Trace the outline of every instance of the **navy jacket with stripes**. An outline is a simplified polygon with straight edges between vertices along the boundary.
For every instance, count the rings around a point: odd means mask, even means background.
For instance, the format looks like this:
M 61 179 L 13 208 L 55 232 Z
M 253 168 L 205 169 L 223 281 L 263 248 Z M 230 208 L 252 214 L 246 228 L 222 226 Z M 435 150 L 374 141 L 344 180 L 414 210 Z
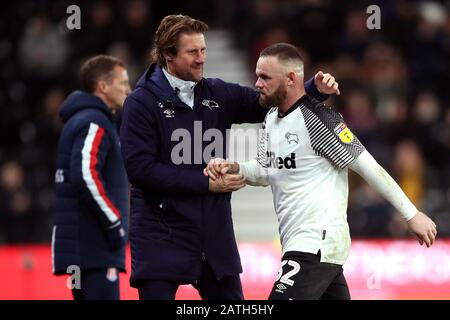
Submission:
M 53 265 L 53 272 L 57 274 L 66 273 L 67 267 L 71 265 L 76 265 L 83 269 L 115 267 L 125 271 L 125 247 L 115 251 L 109 250 L 105 230 L 121 221 L 123 228 L 127 230 L 127 221 L 129 197 L 128 182 L 121 155 L 117 126 L 113 114 L 99 97 L 80 91 L 75 91 L 66 99 L 60 110 L 60 116 L 65 124 L 60 137 L 58 148 L 55 179 L 55 187 L 56 199 L 52 243 Z
M 241 273 L 242 269 L 234 234 L 230 205 L 231 193 L 213 193 L 208 191 L 208 178 L 202 174 L 205 163 L 203 155 L 211 142 L 201 138 L 209 128 L 219 130 L 224 138 L 232 124 L 262 122 L 267 111 L 258 104 L 259 93 L 253 89 L 215 79 L 205 78 L 196 84 L 194 91 L 194 105 L 193 109 L 178 98 L 159 66 L 153 63 L 141 78 L 124 104 L 124 111 L 120 137 L 125 166 L 131 183 L 130 236 L 132 262 L 131 285 L 136 287 L 136 281 L 146 279 L 174 280 L 183 283 L 195 283 L 200 277 L 203 259 L 207 261 L 218 278 Z M 323 98 L 310 80 L 306 85 L 308 92 Z M 223 149 L 216 156 L 226 156 L 226 142 L 221 139 Z M 182 140 L 190 147 L 182 152 L 178 149 Z M 173 160 L 180 155 L 184 161 Z

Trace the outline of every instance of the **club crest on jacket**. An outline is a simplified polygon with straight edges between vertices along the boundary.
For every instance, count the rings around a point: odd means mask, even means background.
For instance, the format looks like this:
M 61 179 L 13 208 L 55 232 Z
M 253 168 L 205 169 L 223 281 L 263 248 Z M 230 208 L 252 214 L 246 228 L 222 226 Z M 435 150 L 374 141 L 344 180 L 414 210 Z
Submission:
M 205 99 L 202 101 L 202 105 L 208 107 L 211 111 L 214 108 L 219 108 L 219 104 L 216 102 L 212 100 L 209 100 Z

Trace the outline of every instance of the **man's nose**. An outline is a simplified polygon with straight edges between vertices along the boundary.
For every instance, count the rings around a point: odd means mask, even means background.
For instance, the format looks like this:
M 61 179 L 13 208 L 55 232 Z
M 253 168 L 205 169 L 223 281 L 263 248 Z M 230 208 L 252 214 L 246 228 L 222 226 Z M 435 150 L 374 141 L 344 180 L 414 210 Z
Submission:
M 255 83 L 255 87 L 259 89 L 263 87 L 262 86 L 260 79 L 259 77 Z
M 206 53 L 204 53 L 200 52 L 197 56 L 196 59 L 196 63 L 200 64 L 204 64 L 206 59 Z

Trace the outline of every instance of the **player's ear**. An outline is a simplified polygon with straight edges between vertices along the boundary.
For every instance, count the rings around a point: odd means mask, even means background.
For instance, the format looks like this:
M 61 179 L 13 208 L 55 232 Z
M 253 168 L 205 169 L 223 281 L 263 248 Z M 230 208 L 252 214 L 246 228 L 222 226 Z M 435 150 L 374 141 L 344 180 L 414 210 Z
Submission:
M 288 71 L 287 78 L 287 85 L 290 86 L 294 85 L 294 84 L 296 81 L 297 75 L 294 71 L 290 71 L 289 73 Z

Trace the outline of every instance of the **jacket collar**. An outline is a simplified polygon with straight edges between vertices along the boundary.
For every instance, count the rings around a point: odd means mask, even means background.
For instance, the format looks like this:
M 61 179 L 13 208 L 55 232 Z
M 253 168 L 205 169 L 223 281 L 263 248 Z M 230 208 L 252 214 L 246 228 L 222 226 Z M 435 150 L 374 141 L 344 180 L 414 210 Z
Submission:
M 183 103 L 175 93 L 173 89 L 163 72 L 161 67 L 158 64 L 154 63 L 147 70 L 144 74 L 138 81 L 135 88 L 141 87 L 153 93 L 160 102 L 164 104 L 171 103 L 173 106 L 192 109 L 190 107 Z M 194 90 L 197 96 L 198 88 L 203 81 L 204 80 L 200 80 L 195 86 Z
M 109 118 L 114 119 L 114 116 L 112 112 L 100 98 L 92 94 L 82 91 L 78 90 L 71 93 L 66 99 L 60 108 L 59 113 L 61 118 L 64 123 L 68 121 L 70 117 L 76 113 L 82 110 L 87 108 L 100 110 L 106 114 Z

